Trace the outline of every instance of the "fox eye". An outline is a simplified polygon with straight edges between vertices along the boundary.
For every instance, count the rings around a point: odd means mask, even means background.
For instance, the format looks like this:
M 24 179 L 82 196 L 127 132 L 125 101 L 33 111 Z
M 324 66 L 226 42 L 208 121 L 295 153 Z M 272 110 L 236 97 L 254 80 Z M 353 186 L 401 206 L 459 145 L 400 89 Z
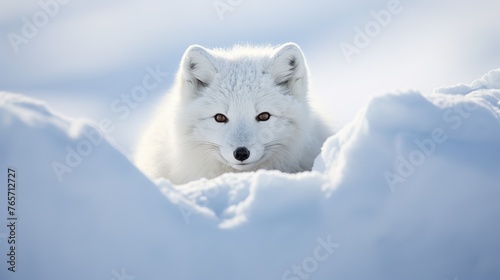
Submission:
M 269 120 L 270 116 L 271 116 L 270 113 L 266 112 L 262 112 L 264 113 L 260 113 L 256 118 L 257 121 L 265 121 Z
M 215 115 L 214 118 L 216 122 L 221 123 L 225 123 L 229 120 L 228 119 L 225 115 L 219 113 Z

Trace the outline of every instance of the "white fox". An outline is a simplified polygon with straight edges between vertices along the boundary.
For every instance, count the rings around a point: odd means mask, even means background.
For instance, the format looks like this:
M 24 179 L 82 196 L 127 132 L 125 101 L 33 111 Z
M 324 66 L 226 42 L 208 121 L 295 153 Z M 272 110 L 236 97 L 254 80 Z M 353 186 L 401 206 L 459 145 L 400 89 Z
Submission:
M 228 172 L 254 171 L 260 169 L 275 169 L 290 173 L 311 170 L 315 158 L 319 153 L 324 140 L 332 134 L 329 127 L 312 108 L 308 101 L 308 72 L 304 57 L 299 47 L 292 42 L 276 47 L 262 47 L 236 46 L 229 50 L 207 49 L 197 45 L 190 46 L 183 56 L 173 89 L 160 105 L 157 112 L 137 148 L 136 163 L 151 179 L 165 177 L 175 184 L 183 184 L 202 177 L 212 178 Z

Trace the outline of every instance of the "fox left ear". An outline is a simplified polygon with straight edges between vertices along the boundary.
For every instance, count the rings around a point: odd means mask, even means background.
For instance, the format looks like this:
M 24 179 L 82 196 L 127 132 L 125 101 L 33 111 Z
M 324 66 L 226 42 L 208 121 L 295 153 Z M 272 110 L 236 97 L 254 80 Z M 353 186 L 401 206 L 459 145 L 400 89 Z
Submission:
M 272 62 L 270 68 L 270 72 L 274 79 L 276 85 L 286 88 L 294 97 L 304 97 L 307 93 L 307 80 L 308 78 L 307 69 L 304 56 L 299 46 L 294 43 L 286 43 L 279 47 L 272 56 Z
M 216 71 L 215 64 L 215 59 L 209 51 L 203 47 L 198 45 L 191 45 L 186 51 L 182 59 L 181 66 L 181 73 L 183 78 L 187 83 L 191 85 L 194 91 L 197 92 L 211 84 L 215 76 Z

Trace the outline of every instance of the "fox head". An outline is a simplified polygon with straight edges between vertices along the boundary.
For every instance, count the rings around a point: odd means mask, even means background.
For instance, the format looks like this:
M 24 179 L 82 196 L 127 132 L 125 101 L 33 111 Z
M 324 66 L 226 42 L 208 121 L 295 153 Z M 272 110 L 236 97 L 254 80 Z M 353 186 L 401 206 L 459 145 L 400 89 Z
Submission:
M 290 158 L 300 155 L 300 151 L 294 150 L 294 145 L 304 137 L 304 131 L 310 123 L 309 107 L 307 102 L 308 80 L 308 73 L 303 53 L 295 43 L 287 43 L 276 48 L 266 47 L 259 48 L 238 46 L 230 50 L 210 50 L 197 45 L 189 46 L 182 59 L 177 83 L 180 87 L 180 111 L 175 115 L 179 133 L 184 134 L 194 152 L 199 154 L 200 161 L 209 164 L 218 164 L 237 171 L 278 168 L 283 171 L 292 172 L 303 170 L 298 161 Z

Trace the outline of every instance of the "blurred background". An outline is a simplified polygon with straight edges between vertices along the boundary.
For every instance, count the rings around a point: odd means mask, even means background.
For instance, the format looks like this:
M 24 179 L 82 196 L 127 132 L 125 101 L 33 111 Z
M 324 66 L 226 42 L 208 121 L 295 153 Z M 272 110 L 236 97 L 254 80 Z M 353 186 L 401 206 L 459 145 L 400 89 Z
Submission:
M 159 100 L 171 87 L 182 54 L 189 45 L 198 44 L 208 47 L 230 47 L 235 44 L 279 44 L 292 41 L 301 46 L 309 65 L 312 95 L 331 116 L 332 121 L 338 126 L 346 124 L 372 95 L 400 89 L 415 89 L 430 95 L 434 88 L 466 81 L 472 81 L 492 69 L 500 67 L 500 0 L 460 1 L 358 0 L 326 1 L 198 0 L 176 1 L 145 0 L 141 1 L 121 0 L 0 0 L 0 91 L 21 93 L 44 101 L 52 108 L 71 117 L 91 119 L 97 123 L 107 119 L 116 128 L 108 135 L 127 155 L 133 151 L 136 140 Z M 146 77 L 153 77 L 154 86 L 144 90 L 143 82 Z

